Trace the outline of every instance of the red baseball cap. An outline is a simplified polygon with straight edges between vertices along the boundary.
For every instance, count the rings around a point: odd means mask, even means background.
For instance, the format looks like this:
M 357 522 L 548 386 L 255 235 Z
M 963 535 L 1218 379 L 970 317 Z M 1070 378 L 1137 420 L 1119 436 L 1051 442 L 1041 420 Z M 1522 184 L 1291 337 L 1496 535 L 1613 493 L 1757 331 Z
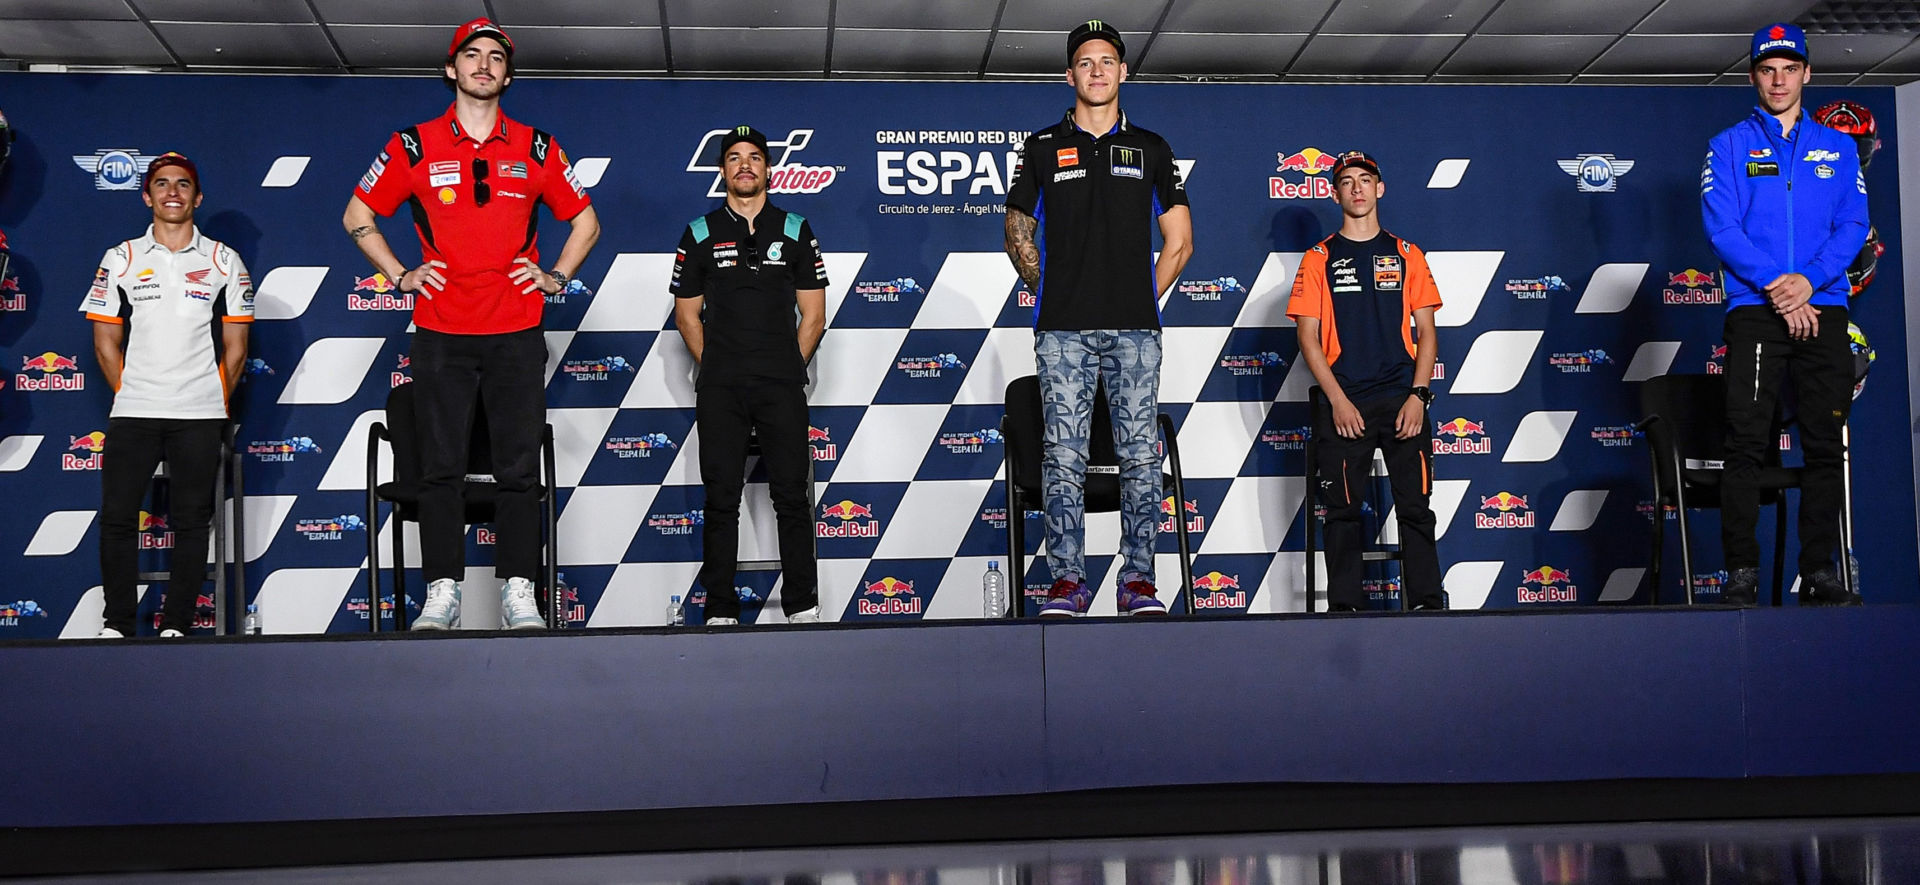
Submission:
M 192 179 L 197 188 L 200 184 L 196 165 L 188 158 L 177 152 L 169 151 L 154 158 L 148 166 L 143 179 L 142 186 L 143 190 L 149 187 L 156 174 L 165 167 L 176 166 L 183 168 Z
M 503 29 L 486 17 L 480 17 L 466 23 L 457 29 L 448 52 L 449 59 L 456 55 L 466 44 L 479 37 L 491 37 L 499 41 L 504 47 L 509 58 L 513 56 L 514 48 L 513 42 Z

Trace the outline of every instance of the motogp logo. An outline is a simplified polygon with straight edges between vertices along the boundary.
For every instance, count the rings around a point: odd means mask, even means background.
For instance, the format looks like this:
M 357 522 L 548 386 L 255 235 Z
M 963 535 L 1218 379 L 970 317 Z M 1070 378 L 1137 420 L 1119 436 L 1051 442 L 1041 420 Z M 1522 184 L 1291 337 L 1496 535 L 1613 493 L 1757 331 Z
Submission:
M 770 140 L 768 146 L 769 194 L 808 194 L 819 193 L 836 180 L 840 169 L 832 166 L 810 166 L 790 163 L 792 156 L 802 150 L 811 142 L 815 129 L 793 129 L 784 139 Z M 718 139 L 728 133 L 731 129 L 715 129 L 707 132 L 696 146 L 685 168 L 688 173 L 712 173 L 712 180 L 706 194 L 710 198 L 724 197 L 725 193 L 722 168 L 717 164 Z

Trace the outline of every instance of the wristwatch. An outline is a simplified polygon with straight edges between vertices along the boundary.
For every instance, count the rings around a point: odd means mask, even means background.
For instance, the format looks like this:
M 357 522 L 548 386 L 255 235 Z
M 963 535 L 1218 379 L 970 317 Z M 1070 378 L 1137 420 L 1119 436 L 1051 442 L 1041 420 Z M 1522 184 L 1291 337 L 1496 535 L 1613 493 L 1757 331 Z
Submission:
M 571 278 L 566 274 L 556 269 L 549 271 L 549 276 L 559 283 L 559 288 L 558 292 L 563 292 L 570 286 Z
M 1426 386 L 1417 386 L 1411 388 L 1410 394 L 1421 400 L 1424 406 L 1431 407 L 1434 399 L 1434 395 L 1430 387 Z

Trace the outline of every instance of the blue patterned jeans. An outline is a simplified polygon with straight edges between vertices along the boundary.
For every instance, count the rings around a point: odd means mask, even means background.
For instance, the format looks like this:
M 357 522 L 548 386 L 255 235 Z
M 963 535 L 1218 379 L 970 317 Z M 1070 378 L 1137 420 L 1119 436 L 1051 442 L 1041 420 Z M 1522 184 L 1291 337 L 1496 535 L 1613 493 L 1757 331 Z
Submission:
M 1121 482 L 1121 553 L 1124 563 L 1118 581 L 1153 580 L 1153 555 L 1161 513 L 1161 467 L 1157 444 L 1157 390 L 1161 358 L 1161 333 L 1156 330 L 1036 331 L 1035 346 L 1044 422 L 1043 467 L 1047 561 L 1054 580 L 1073 576 L 1085 581 L 1084 548 L 1085 524 L 1084 484 L 1089 450 L 1090 426 L 1097 381 L 1104 379 Z

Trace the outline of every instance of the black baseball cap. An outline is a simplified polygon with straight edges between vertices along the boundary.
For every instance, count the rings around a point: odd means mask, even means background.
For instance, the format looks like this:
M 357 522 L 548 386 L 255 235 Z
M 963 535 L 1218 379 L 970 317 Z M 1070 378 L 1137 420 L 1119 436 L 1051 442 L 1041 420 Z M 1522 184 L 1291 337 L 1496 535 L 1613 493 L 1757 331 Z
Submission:
M 1083 23 L 1071 31 L 1067 39 L 1067 56 L 1070 63 L 1080 45 L 1090 40 L 1097 39 L 1108 41 L 1113 45 L 1121 61 L 1125 61 L 1125 46 L 1119 30 L 1103 20 L 1095 19 Z
M 1339 154 L 1329 174 L 1329 179 L 1336 179 L 1341 172 L 1349 168 L 1361 168 L 1370 172 L 1378 179 L 1383 180 L 1378 162 L 1368 154 L 1360 151 L 1348 151 Z
M 728 131 L 722 139 L 719 147 L 718 160 L 723 161 L 729 148 L 736 144 L 744 142 L 752 143 L 759 148 L 763 156 L 770 156 L 767 140 L 765 134 L 748 125 L 740 125 Z

